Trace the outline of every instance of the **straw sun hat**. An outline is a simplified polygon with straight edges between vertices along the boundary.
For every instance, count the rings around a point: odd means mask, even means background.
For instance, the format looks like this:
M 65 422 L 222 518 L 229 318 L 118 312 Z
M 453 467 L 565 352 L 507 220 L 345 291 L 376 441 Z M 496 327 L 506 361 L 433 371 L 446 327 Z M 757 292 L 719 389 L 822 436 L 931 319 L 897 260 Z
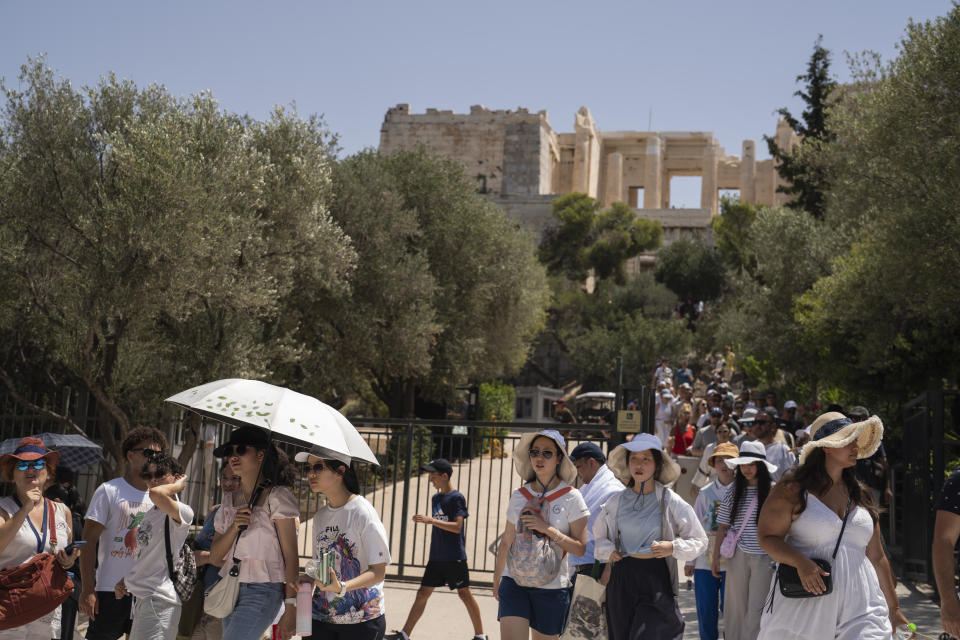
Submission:
M 810 452 L 817 448 L 840 448 L 845 447 L 856 440 L 858 444 L 858 459 L 867 458 L 874 454 L 879 447 L 883 437 L 883 426 L 881 420 L 875 415 L 861 421 L 855 422 L 838 412 L 827 412 L 818 417 L 808 428 L 812 440 L 803 446 L 799 459 L 799 464 L 803 465 Z
M 577 477 L 576 469 L 566 453 L 565 446 L 565 441 L 562 435 L 556 430 L 542 430 L 537 432 L 527 433 L 521 437 L 513 455 L 515 468 L 519 475 L 527 482 L 535 473 L 529 457 L 529 450 L 537 437 L 545 437 L 554 441 L 561 453 L 561 460 L 557 470 L 557 475 L 562 481 L 572 485 Z
M 663 450 L 661 440 L 654 434 L 639 434 L 631 441 L 617 446 L 610 454 L 608 460 L 608 466 L 617 478 L 626 485 L 632 478 L 629 468 L 628 461 L 630 453 L 647 450 L 656 450 L 660 452 L 662 461 L 662 466 L 659 474 L 653 479 L 661 484 L 668 485 L 674 482 L 682 474 L 679 465 Z

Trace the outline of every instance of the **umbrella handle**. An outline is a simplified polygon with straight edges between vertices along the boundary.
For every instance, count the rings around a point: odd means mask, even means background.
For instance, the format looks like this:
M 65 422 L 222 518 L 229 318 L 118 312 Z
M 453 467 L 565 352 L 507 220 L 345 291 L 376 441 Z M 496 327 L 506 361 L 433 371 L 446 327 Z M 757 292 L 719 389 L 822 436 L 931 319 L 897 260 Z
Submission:
M 259 499 L 263 491 L 268 488 L 273 484 L 271 480 L 265 479 L 258 484 L 252 494 L 248 507 L 252 510 L 255 504 Z M 238 525 L 238 533 L 244 532 L 248 527 L 248 525 Z

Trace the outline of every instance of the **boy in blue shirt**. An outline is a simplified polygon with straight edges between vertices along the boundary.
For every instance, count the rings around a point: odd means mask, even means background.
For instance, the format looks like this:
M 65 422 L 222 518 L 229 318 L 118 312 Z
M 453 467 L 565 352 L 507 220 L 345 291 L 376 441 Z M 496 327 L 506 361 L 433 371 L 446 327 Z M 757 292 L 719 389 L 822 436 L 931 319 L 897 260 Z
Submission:
M 402 630 L 386 636 L 387 640 L 409 640 L 410 634 L 423 613 L 427 602 L 434 589 L 445 584 L 452 590 L 456 589 L 461 600 L 466 607 L 475 631 L 474 640 L 488 640 L 483 632 L 479 606 L 469 588 L 469 575 L 466 561 L 465 540 L 465 519 L 468 513 L 464 496 L 453 488 L 450 481 L 453 466 L 443 458 L 430 461 L 421 468 L 429 473 L 429 480 L 438 492 L 431 497 L 431 516 L 417 514 L 412 518 L 415 523 L 432 525 L 430 556 L 414 603 Z

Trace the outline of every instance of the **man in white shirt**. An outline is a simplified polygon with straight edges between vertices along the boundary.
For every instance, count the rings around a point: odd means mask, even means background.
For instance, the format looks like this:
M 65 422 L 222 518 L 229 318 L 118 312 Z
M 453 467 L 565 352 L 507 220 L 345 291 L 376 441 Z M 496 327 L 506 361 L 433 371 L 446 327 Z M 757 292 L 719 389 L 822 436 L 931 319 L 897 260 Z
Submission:
M 80 563 L 82 586 L 79 602 L 81 611 L 91 617 L 85 640 L 116 640 L 130 630 L 131 597 L 116 598 L 114 587 L 132 568 L 137 556 L 137 530 L 146 513 L 153 505 L 149 497 L 146 484 L 140 476 L 144 466 L 153 456 L 167 450 L 167 442 L 163 433 L 153 427 L 138 427 L 129 432 L 121 445 L 125 461 L 124 476 L 104 483 L 95 491 L 86 514 L 83 537 L 88 543 L 88 552 L 81 554 Z M 94 574 L 94 561 L 100 561 Z
M 754 437 L 765 446 L 766 454 L 766 460 L 777 466 L 777 470 L 771 474 L 772 481 L 778 482 L 789 469 L 795 465 L 797 461 L 795 456 L 785 444 L 776 440 L 778 426 L 775 419 L 775 412 L 764 410 L 757 413 L 754 422 Z
M 666 387 L 661 390 L 655 403 L 655 433 L 660 439 L 665 449 L 668 445 L 669 438 L 675 415 L 674 411 L 673 396 L 669 388 Z
M 624 486 L 606 465 L 606 458 L 598 445 L 591 442 L 584 442 L 574 448 L 570 455 L 570 459 L 576 468 L 578 477 L 582 483 L 579 489 L 590 512 L 587 524 L 588 537 L 584 556 L 570 556 L 570 562 L 575 574 L 590 574 L 594 564 L 594 544 L 593 525 L 601 510 L 601 506 L 613 495 L 623 490 Z M 599 569 L 602 573 L 606 568 L 606 563 L 601 561 Z
M 140 477 L 147 485 L 150 498 L 154 506 L 145 515 L 137 530 L 138 550 L 137 559 L 130 572 L 115 585 L 115 594 L 118 599 L 132 594 L 135 599 L 130 638 L 148 638 L 158 640 L 175 640 L 180 619 L 182 604 L 170 574 L 177 566 L 181 549 L 189 533 L 194 514 L 190 506 L 178 500 L 177 495 L 186 485 L 186 478 L 178 461 L 166 454 L 157 454 L 145 465 Z M 170 556 L 168 565 L 167 542 L 169 537 Z

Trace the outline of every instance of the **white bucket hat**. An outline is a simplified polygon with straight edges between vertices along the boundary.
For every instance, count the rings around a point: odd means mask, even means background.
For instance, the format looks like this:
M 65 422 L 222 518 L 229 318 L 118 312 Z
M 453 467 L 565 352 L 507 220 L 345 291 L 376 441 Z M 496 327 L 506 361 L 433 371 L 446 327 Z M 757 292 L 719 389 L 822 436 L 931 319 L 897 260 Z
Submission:
M 810 452 L 817 448 L 823 447 L 830 448 L 843 448 L 855 440 L 858 442 L 858 459 L 867 458 L 874 454 L 879 447 L 883 436 L 883 426 L 881 420 L 875 415 L 863 421 L 855 422 L 838 412 L 829 412 L 821 415 L 810 425 L 809 432 L 812 440 L 803 446 L 799 459 L 799 464 L 803 465 Z
M 629 484 L 632 478 L 629 468 L 628 460 L 630 453 L 647 450 L 655 450 L 661 452 L 662 466 L 660 472 L 654 480 L 664 485 L 669 485 L 678 479 L 682 471 L 679 466 L 662 447 L 660 439 L 653 434 L 643 433 L 636 436 L 632 441 L 624 443 L 616 447 L 609 455 L 607 465 L 618 479 L 625 484 Z
M 777 471 L 778 466 L 766 460 L 766 455 L 765 446 L 760 441 L 749 441 L 741 444 L 739 451 L 739 457 L 731 459 L 725 460 L 725 464 L 731 469 L 735 469 L 738 465 L 751 464 L 758 462 L 763 462 L 771 474 Z
M 566 453 L 565 446 L 565 441 L 562 435 L 556 430 L 542 430 L 537 432 L 527 433 L 522 436 L 513 454 L 514 465 L 517 472 L 525 481 L 529 481 L 534 474 L 534 470 L 529 458 L 529 450 L 534 440 L 539 437 L 547 437 L 556 443 L 560 452 L 560 463 L 557 469 L 557 475 L 562 481 L 572 485 L 577 477 L 576 469 Z

